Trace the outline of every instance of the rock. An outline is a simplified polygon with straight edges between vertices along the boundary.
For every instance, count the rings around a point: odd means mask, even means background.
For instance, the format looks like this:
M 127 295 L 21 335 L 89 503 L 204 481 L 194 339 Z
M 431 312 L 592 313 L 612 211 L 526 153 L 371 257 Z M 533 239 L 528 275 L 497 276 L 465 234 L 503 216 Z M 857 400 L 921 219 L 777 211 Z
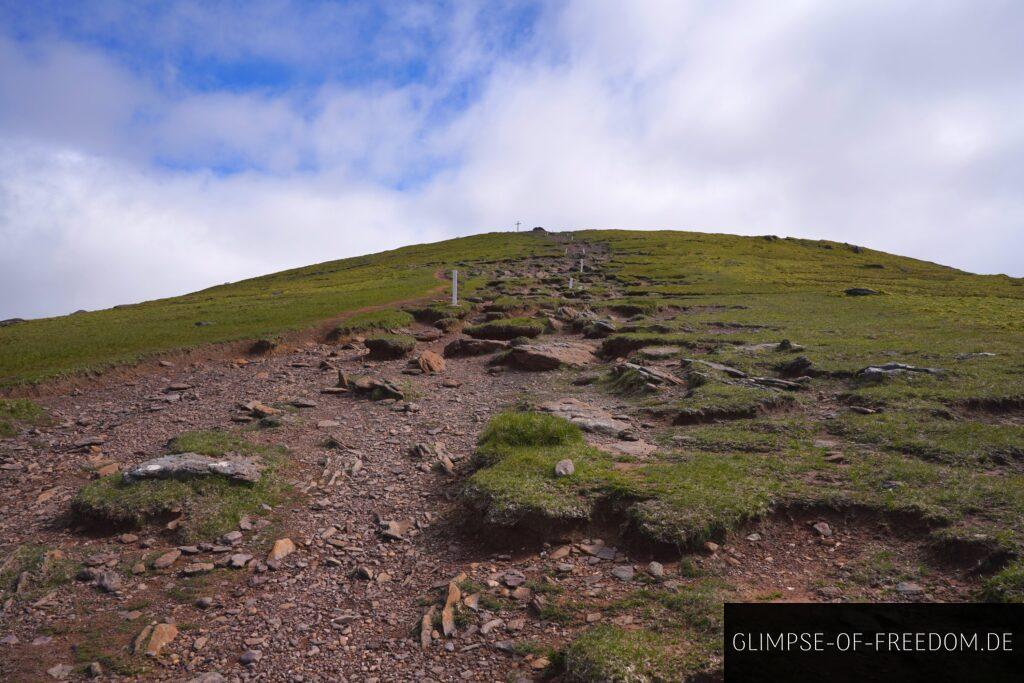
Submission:
M 483 624 L 480 629 L 480 633 L 483 635 L 488 635 L 495 629 L 499 627 L 504 624 L 503 620 L 499 618 L 495 618 L 488 621 Z
M 440 339 L 441 335 L 441 331 L 437 329 L 427 329 L 415 333 L 414 336 L 417 341 L 424 342 L 431 342 Z
M 612 575 L 623 581 L 631 581 L 633 578 L 635 573 L 634 568 L 630 565 L 620 565 L 612 568 Z
M 461 338 L 453 341 L 446 345 L 443 351 L 444 358 L 468 357 L 486 355 L 501 350 L 507 349 L 509 345 L 507 341 L 465 338 Z
M 446 364 L 442 356 L 429 350 L 422 351 L 416 360 L 416 364 L 424 373 L 433 374 L 444 372 L 446 368 Z
M 569 556 L 571 552 L 571 546 L 567 545 L 562 545 L 550 551 L 547 556 L 549 560 L 557 561 Z
M 262 652 L 257 650 L 248 650 L 240 654 L 238 662 L 246 666 L 250 666 L 254 665 L 260 661 L 262 657 Z
M 101 676 L 103 673 L 103 669 L 100 663 L 96 661 L 90 663 L 86 669 L 86 672 L 88 676 L 93 678 Z
M 920 367 L 900 363 L 892 362 L 881 365 L 865 367 L 856 373 L 856 378 L 861 381 L 870 383 L 875 382 L 880 382 L 899 375 L 916 373 L 934 375 L 941 375 L 945 372 L 941 369 Z
M 244 404 L 242 407 L 250 412 L 254 417 L 261 418 L 271 417 L 279 415 L 283 412 L 282 410 L 266 405 L 258 401 L 254 401 Z
M 574 398 L 566 398 L 544 403 L 539 406 L 540 411 L 550 412 L 566 419 L 575 424 L 585 431 L 592 433 L 597 433 L 616 437 L 621 433 L 632 428 L 629 423 L 616 419 L 606 411 Z
M 96 579 L 96 586 L 106 593 L 116 593 L 123 587 L 123 583 L 119 574 L 113 571 L 104 571 L 99 573 Z
M 597 361 L 594 354 L 595 348 L 591 345 L 575 342 L 556 342 L 538 344 L 525 344 L 511 348 L 506 360 L 512 366 L 523 370 L 536 371 L 546 371 L 553 370 L 563 367 L 582 367 Z
M 801 377 L 809 374 L 814 363 L 805 356 L 801 355 L 776 365 L 775 368 L 783 377 Z
M 171 566 L 180 558 L 182 553 L 179 549 L 173 549 L 157 557 L 152 564 L 155 569 L 164 569 Z
M 395 334 L 388 334 L 365 339 L 365 345 L 370 351 L 368 358 L 375 360 L 389 360 L 402 358 L 415 348 L 415 338 L 409 335 Z
M 412 520 L 397 520 L 383 521 L 381 524 L 381 533 L 386 539 L 393 540 L 403 540 L 405 534 L 412 528 L 413 524 Z
M 230 568 L 239 569 L 243 568 L 253 559 L 252 555 L 241 553 L 238 553 L 231 555 L 228 561 L 228 565 Z
M 443 634 L 447 637 L 451 637 L 455 632 L 454 610 L 461 598 L 461 592 L 456 582 L 453 581 L 448 584 L 448 589 L 445 604 L 442 610 L 442 628 Z
M 153 626 L 148 642 L 145 649 L 145 654 L 149 656 L 157 656 L 163 648 L 175 639 L 178 633 L 178 629 L 174 624 L 166 623 L 160 623 Z
M 570 459 L 562 459 L 555 464 L 554 471 L 555 476 L 559 478 L 573 475 L 575 472 L 574 462 Z
M 311 400 L 302 398 L 297 398 L 290 401 L 290 405 L 294 407 L 302 409 L 309 408 L 313 408 L 317 407 L 317 403 Z
M 712 553 L 716 553 L 720 548 L 719 544 L 715 543 L 711 541 L 704 542 L 705 549 Z
M 433 621 L 436 610 L 436 605 L 432 605 L 423 616 L 421 620 L 420 631 L 420 640 L 421 648 L 425 649 L 429 648 L 431 640 L 431 635 L 433 627 Z
M 62 680 L 68 677 L 72 673 L 73 669 L 72 665 L 63 664 L 59 664 L 47 669 L 47 674 L 52 678 L 58 680 Z
M 424 442 L 420 442 L 415 444 L 410 448 L 409 453 L 411 457 L 422 460 L 434 460 L 437 456 L 436 448 L 429 444 Z
M 832 536 L 833 532 L 829 524 L 822 521 L 814 524 L 812 528 L 822 537 L 826 538 Z
M 635 373 L 645 382 L 656 386 L 665 385 L 682 386 L 685 382 L 681 378 L 665 370 L 659 368 L 646 366 L 634 363 L 625 362 L 618 364 L 612 368 L 612 374 L 616 376 L 621 376 L 630 373 Z M 697 361 L 703 363 L 708 363 L 705 361 Z
M 665 572 L 664 567 L 662 564 L 656 561 L 653 561 L 648 564 L 647 571 L 652 577 L 657 578 L 662 578 Z
M 208 672 L 200 675 L 189 680 L 188 683 L 223 683 L 224 679 L 220 673 L 212 672 Z
M 238 545 L 243 539 L 243 534 L 239 530 L 234 530 L 225 534 L 220 538 L 221 542 L 227 545 Z
M 895 588 L 896 592 L 906 596 L 918 596 L 924 594 L 924 589 L 916 583 L 904 581 L 898 583 Z
M 212 597 L 205 596 L 197 599 L 194 603 L 195 606 L 200 609 L 208 609 L 214 605 L 214 601 Z
M 129 484 L 146 479 L 175 479 L 184 480 L 213 475 L 223 476 L 233 480 L 252 483 L 259 481 L 263 466 L 253 459 L 240 457 L 214 458 L 194 453 L 183 453 L 155 458 L 144 462 L 129 469 L 122 475 L 125 483 Z
M 521 572 L 517 570 L 507 570 L 502 577 L 502 581 L 508 588 L 515 588 L 525 583 L 526 579 L 525 575 Z
M 862 296 L 881 295 L 880 291 L 864 287 L 852 287 L 843 291 L 848 296 Z
M 748 535 L 745 539 L 751 542 L 757 542 L 763 539 L 760 534 L 755 532 Z
M 271 561 L 279 561 L 295 551 L 295 544 L 288 538 L 282 538 L 275 541 L 270 552 L 267 559 Z

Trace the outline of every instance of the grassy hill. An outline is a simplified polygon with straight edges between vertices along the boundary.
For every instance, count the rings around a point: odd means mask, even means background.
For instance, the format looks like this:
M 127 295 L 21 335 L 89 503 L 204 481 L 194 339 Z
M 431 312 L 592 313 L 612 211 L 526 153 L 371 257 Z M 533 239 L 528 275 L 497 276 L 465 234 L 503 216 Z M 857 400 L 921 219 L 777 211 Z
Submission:
M 445 284 L 438 277 L 460 262 L 478 262 L 550 252 L 554 247 L 549 240 L 525 233 L 521 234 L 488 234 L 425 245 L 418 245 L 371 255 L 332 261 L 214 287 L 186 295 L 98 311 L 30 321 L 0 329 L 0 387 L 26 383 L 133 362 L 148 355 L 214 343 L 259 338 L 306 327 L 350 311 L 427 295 Z
M 1019 348 L 1024 327 L 1024 281 L 1003 276 L 980 276 L 925 262 L 843 244 L 817 241 L 662 231 L 582 231 L 576 237 L 608 248 L 613 272 L 625 288 L 625 304 L 651 307 L 653 300 L 686 299 L 692 306 L 711 296 L 717 304 L 748 306 L 729 312 L 730 321 L 793 327 L 794 333 L 811 334 L 826 346 L 835 341 L 838 362 L 855 364 L 863 360 L 850 339 L 865 331 L 903 345 L 968 350 L 979 347 Z M 105 310 L 32 321 L 0 328 L 0 388 L 134 362 L 148 355 L 214 343 L 259 338 L 309 326 L 350 311 L 425 296 L 444 286 L 437 277 L 450 268 L 561 252 L 563 247 L 551 234 L 491 233 L 324 263 L 215 287 L 186 295 Z M 866 287 L 884 292 L 885 296 L 843 297 L 848 287 Z M 830 320 L 829 330 L 804 329 L 825 316 Z M 470 289 L 482 283 L 470 280 Z

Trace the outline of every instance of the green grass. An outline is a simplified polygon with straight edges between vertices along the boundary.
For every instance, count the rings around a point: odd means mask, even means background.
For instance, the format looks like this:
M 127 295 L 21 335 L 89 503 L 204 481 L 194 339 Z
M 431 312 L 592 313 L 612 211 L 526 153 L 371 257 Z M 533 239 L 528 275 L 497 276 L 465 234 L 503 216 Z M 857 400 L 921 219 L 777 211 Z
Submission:
M 715 381 L 708 381 L 693 390 L 691 395 L 676 402 L 674 407 L 678 412 L 677 421 L 681 423 L 706 421 L 712 419 L 753 418 L 763 411 L 788 406 L 796 401 L 790 394 L 734 383 L 726 383 Z
M 77 562 L 65 556 L 48 556 L 48 548 L 38 544 L 26 544 L 17 547 L 0 562 L 0 596 L 12 592 L 21 574 L 26 572 L 28 577 L 27 591 L 20 596 L 25 599 L 32 599 L 53 588 L 71 581 L 79 566 Z
M 590 629 L 571 643 L 564 653 L 565 679 L 582 683 L 634 683 L 679 680 L 679 672 L 682 667 L 682 654 L 673 650 L 673 642 L 668 636 L 648 630 L 626 630 L 618 627 L 602 625 Z
M 1024 561 L 1019 560 L 1012 563 L 1001 571 L 984 582 L 981 596 L 983 600 L 990 602 L 1024 603 Z
M 817 464 L 821 455 L 811 447 L 793 448 L 788 457 L 699 453 L 689 454 L 626 471 L 616 470 L 613 456 L 586 445 L 578 427 L 559 417 L 528 412 L 500 414 L 486 427 L 473 460 L 479 468 L 469 480 L 463 495 L 484 512 L 484 521 L 505 526 L 587 522 L 602 500 L 617 505 L 638 531 L 654 541 L 683 546 L 706 540 L 767 511 L 800 491 L 788 483 Z M 553 465 L 565 457 L 573 460 L 576 472 L 572 477 L 555 478 Z
M 16 435 L 18 431 L 26 426 L 33 426 L 45 423 L 47 419 L 47 412 L 37 404 L 27 399 L 6 399 L 0 398 L 0 437 L 10 437 Z
M 587 520 L 591 516 L 596 497 L 590 487 L 605 488 L 607 481 L 614 478 L 613 461 L 610 456 L 586 445 L 578 427 L 561 418 L 541 413 L 507 413 L 495 417 L 484 431 L 473 461 L 479 468 L 468 481 L 463 493 L 464 498 L 483 512 L 485 521 L 502 526 Z M 573 459 L 576 473 L 570 477 L 555 478 L 554 465 L 564 458 Z
M 862 443 L 884 447 L 914 456 L 956 465 L 983 464 L 1011 464 L 1024 460 L 1024 426 L 986 423 L 969 420 L 937 418 L 928 410 L 905 410 L 869 415 L 848 414 L 829 424 L 830 431 Z
M 121 474 L 109 475 L 83 487 L 72 502 L 72 509 L 85 520 L 107 528 L 136 527 L 164 518 L 180 507 L 184 512 L 179 530 L 185 540 L 211 539 L 235 528 L 243 515 L 261 513 L 263 504 L 274 505 L 282 500 L 287 488 L 281 473 L 286 464 L 284 449 L 259 446 L 231 433 L 215 431 L 199 431 L 183 434 L 172 441 L 169 452 L 193 452 L 215 457 L 231 452 L 261 459 L 266 467 L 259 482 L 252 484 L 237 483 L 220 476 L 202 477 L 184 481 L 170 480 L 145 480 L 125 485 Z
M 413 322 L 413 316 L 406 311 L 394 309 L 385 309 L 377 311 L 370 311 L 354 314 L 335 327 L 332 336 L 340 338 L 374 330 L 393 329 L 407 326 Z
M 261 338 L 311 326 L 346 312 L 428 295 L 433 290 L 446 286 L 435 277 L 439 272 L 449 272 L 459 261 L 468 264 L 561 252 L 547 235 L 493 233 L 323 263 L 214 287 L 182 296 L 86 313 L 30 321 L 0 329 L 0 386 L 18 385 L 70 374 L 101 370 L 116 364 L 132 363 L 150 355 L 212 343 Z

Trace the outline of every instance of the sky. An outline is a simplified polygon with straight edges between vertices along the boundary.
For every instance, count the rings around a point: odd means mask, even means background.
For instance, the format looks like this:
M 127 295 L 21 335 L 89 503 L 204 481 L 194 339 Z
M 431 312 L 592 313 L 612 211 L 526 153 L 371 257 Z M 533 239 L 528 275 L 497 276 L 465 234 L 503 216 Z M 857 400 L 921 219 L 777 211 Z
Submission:
M 977 271 L 1024 276 L 1024 3 L 1014 0 L 775 0 L 771 2 L 660 0 L 301 2 L 285 0 L 49 1 L 0 0 L 0 318 L 51 316 L 162 297 L 297 266 L 463 235 L 523 227 L 673 229 L 833 239 Z

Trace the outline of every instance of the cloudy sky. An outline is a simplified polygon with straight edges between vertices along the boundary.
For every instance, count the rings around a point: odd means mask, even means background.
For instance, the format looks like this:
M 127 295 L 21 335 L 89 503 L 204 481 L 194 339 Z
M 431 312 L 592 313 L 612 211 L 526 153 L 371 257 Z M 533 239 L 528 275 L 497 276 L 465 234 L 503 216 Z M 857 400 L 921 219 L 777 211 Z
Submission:
M 295 266 L 476 232 L 524 226 L 662 228 L 826 238 L 866 245 L 985 273 L 1024 275 L 1024 7 L 1018 0 L 775 0 L 768 2 L 617 0 L 471 2 L 103 1 L 0 0 L 0 318 L 52 315 L 169 295 Z

